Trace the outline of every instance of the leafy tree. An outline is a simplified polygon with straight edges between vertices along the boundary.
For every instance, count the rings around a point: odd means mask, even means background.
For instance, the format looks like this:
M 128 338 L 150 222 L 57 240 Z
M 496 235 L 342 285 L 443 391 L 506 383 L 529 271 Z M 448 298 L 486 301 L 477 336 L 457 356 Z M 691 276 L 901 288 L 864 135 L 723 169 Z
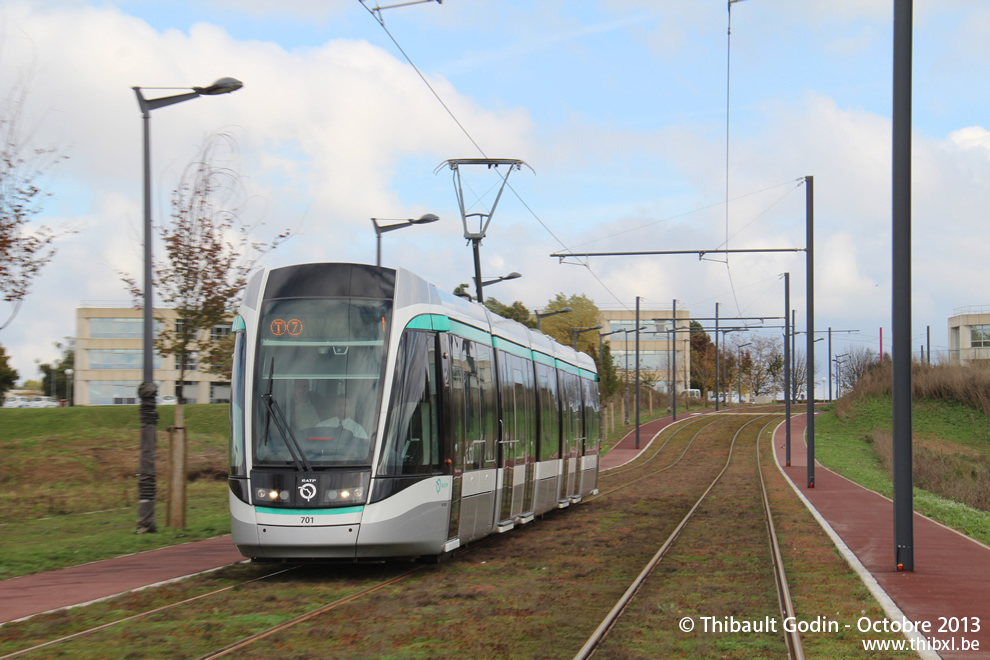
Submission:
M 622 384 L 619 378 L 615 363 L 611 353 L 610 346 L 607 342 L 603 342 L 601 354 L 595 355 L 599 378 L 600 397 L 603 401 L 615 395 L 619 390 Z
M 593 301 L 583 294 L 575 294 L 568 297 L 559 292 L 540 313 L 545 313 L 569 307 L 573 308 L 572 312 L 559 314 L 542 319 L 540 324 L 542 332 L 564 345 L 571 346 L 574 340 L 573 329 L 582 329 L 589 328 L 599 325 L 599 310 Z M 578 335 L 577 350 L 592 355 L 596 353 L 598 348 L 598 333 L 594 331 Z
M 227 347 L 210 336 L 213 327 L 226 322 L 236 311 L 249 273 L 260 258 L 275 248 L 288 237 L 288 230 L 265 244 L 249 239 L 249 229 L 238 216 L 244 195 L 238 174 L 228 165 L 237 149 L 232 135 L 221 133 L 209 136 L 197 158 L 185 168 L 177 188 L 173 192 L 171 221 L 154 227 L 164 244 L 164 256 L 153 263 L 153 287 L 165 306 L 175 310 L 178 320 L 174 325 L 160 318 L 163 329 L 155 339 L 155 347 L 161 356 L 175 356 L 181 384 L 188 369 L 223 369 L 229 366 L 223 354 Z M 170 508 L 170 525 L 184 528 L 184 497 L 181 508 L 173 502 Z M 142 306 L 143 292 L 133 277 L 122 275 L 137 305 Z M 184 429 L 184 416 L 180 384 L 177 392 L 178 404 L 175 411 L 175 427 Z M 184 456 L 184 433 L 179 434 L 180 450 Z M 142 523 L 139 528 L 154 531 L 152 524 Z M 182 487 L 184 478 L 172 481 Z
M 528 309 L 520 301 L 516 301 L 510 305 L 506 305 L 493 298 L 490 297 L 485 299 L 484 306 L 494 313 L 500 316 L 517 321 L 529 327 L 535 327 L 535 322 L 531 320 L 532 315 Z
M 41 388 L 45 395 L 50 395 L 57 399 L 68 399 L 68 382 L 71 377 L 66 375 L 65 370 L 74 368 L 74 350 L 68 347 L 64 347 L 60 342 L 55 342 L 56 348 L 64 349 L 61 357 L 56 363 L 39 365 L 39 367 L 43 374 Z M 52 383 L 54 377 L 54 388 Z
M 4 347 L 0 344 L 0 399 L 2 399 L 6 392 L 13 388 L 18 378 L 18 372 L 10 366 L 9 357 L 6 353 Z
M 690 361 L 691 387 L 701 390 L 702 400 L 707 400 L 707 392 L 715 390 L 715 359 L 716 353 L 714 344 L 699 322 L 691 320 L 690 333 Z
M 28 294 L 32 281 L 56 253 L 51 243 L 62 234 L 45 226 L 28 227 L 31 219 L 42 211 L 44 200 L 51 195 L 42 191 L 43 179 L 47 171 L 64 158 L 54 149 L 30 147 L 21 127 L 27 88 L 24 83 L 17 85 L 9 97 L 7 111 L 0 121 L 0 299 L 18 305 Z

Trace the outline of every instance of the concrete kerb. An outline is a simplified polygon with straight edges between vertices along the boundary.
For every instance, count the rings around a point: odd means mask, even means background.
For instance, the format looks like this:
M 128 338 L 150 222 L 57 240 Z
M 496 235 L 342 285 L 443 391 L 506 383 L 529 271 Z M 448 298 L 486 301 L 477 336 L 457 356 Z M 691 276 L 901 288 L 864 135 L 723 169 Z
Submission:
M 775 446 L 772 445 L 774 460 L 778 470 L 836 546 L 840 553 L 850 566 L 857 574 L 870 592 L 878 602 L 890 620 L 906 620 L 907 618 L 877 581 L 814 506 L 785 472 L 779 462 Z M 918 640 L 916 644 L 918 648 L 925 648 L 926 638 L 916 631 L 909 633 L 903 632 L 905 638 Z M 939 660 L 940 656 L 933 651 L 919 650 L 918 655 L 926 660 Z M 775 428 L 771 438 L 775 438 L 777 432 L 785 422 L 781 421 Z M 826 469 L 820 463 L 816 461 L 816 466 Z

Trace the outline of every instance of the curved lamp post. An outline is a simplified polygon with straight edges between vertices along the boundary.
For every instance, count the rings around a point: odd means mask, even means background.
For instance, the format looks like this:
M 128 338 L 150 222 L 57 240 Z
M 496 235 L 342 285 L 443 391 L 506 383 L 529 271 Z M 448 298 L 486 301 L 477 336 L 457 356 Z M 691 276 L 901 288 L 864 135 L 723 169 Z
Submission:
M 601 329 L 604 327 L 600 324 L 593 327 L 583 328 L 571 328 L 572 332 L 572 347 L 577 351 L 577 344 L 578 336 L 583 333 Z
M 521 277 L 521 274 L 517 272 L 512 272 L 507 275 L 499 277 L 491 280 L 482 281 L 481 286 L 482 291 L 485 286 L 493 285 L 505 281 L 516 279 Z
M 541 319 L 547 317 L 553 316 L 558 314 L 569 313 L 575 311 L 569 306 L 561 309 L 543 314 L 534 312 L 537 319 L 537 329 L 541 331 Z
M 417 219 L 408 219 L 391 224 L 382 226 L 378 224 L 379 219 L 375 218 L 371 218 L 376 234 L 376 241 L 377 245 L 376 256 L 376 265 L 381 267 L 381 234 L 419 224 L 426 224 L 438 221 L 440 219 L 434 214 L 428 213 Z
M 141 87 L 132 87 L 136 94 L 143 119 L 144 230 L 143 348 L 143 380 L 138 390 L 141 401 L 139 408 L 141 431 L 138 483 L 139 499 L 137 533 L 156 532 L 155 515 L 156 484 L 155 461 L 155 425 L 157 421 L 156 400 L 157 389 L 153 375 L 153 305 L 150 147 L 150 114 L 152 110 L 193 99 L 203 95 L 218 95 L 232 92 L 241 88 L 244 84 L 235 78 L 225 77 L 206 87 L 192 87 L 190 92 L 146 100 Z

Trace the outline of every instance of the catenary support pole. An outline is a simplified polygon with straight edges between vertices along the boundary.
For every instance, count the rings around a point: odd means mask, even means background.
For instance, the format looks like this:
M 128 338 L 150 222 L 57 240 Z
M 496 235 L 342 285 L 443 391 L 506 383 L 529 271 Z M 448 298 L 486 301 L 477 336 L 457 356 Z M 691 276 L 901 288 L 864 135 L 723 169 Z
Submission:
M 784 370 L 785 427 L 785 460 L 786 466 L 790 466 L 791 462 L 791 396 L 790 385 L 791 371 L 790 342 L 791 326 L 789 273 L 784 273 L 785 291 L 785 306 L 784 315 L 785 321 L 783 366 Z
M 806 431 L 808 488 L 814 488 L 815 482 L 814 383 L 814 251 L 814 176 L 806 176 L 806 256 L 807 342 L 806 352 L 807 356 L 807 403 L 806 407 L 807 419 Z
M 892 180 L 892 273 L 893 284 L 892 307 L 893 345 L 892 349 L 893 421 L 893 489 L 895 564 L 897 570 L 914 571 L 913 524 L 912 429 L 911 320 L 911 190 L 912 60 L 913 0 L 894 0 Z
M 677 421 L 677 401 L 676 382 L 677 374 L 676 367 L 677 345 L 677 301 L 675 297 L 673 300 L 672 324 L 673 340 L 672 369 L 673 376 L 672 383 L 672 421 Z
M 635 447 L 638 451 L 640 447 L 640 297 L 636 296 L 635 323 L 635 350 L 636 354 L 635 375 Z

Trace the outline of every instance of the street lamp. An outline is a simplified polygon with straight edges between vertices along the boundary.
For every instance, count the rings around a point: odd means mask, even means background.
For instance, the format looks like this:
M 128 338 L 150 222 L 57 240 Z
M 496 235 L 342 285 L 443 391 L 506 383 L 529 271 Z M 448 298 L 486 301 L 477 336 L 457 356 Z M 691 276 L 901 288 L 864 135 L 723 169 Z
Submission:
M 75 371 L 71 368 L 66 368 L 63 372 L 66 380 L 67 396 L 67 405 L 72 407 L 72 377 Z
M 438 216 L 428 213 L 417 219 L 408 219 L 399 221 L 395 224 L 380 226 L 378 223 L 379 219 L 375 218 L 371 218 L 375 229 L 377 246 L 376 255 L 376 265 L 381 267 L 381 234 L 414 225 L 431 223 L 439 220 Z
M 138 484 L 139 505 L 138 510 L 138 532 L 156 532 L 155 517 L 155 444 L 155 427 L 157 420 L 156 402 L 157 388 L 154 382 L 152 357 L 153 351 L 153 302 L 150 139 L 150 114 L 152 110 L 193 99 L 203 95 L 218 95 L 232 92 L 241 88 L 244 84 L 235 78 L 225 77 L 206 87 L 191 87 L 192 92 L 153 99 L 145 99 L 140 86 L 132 87 L 136 94 L 143 119 L 144 254 L 143 329 L 143 380 L 138 391 L 141 401 L 139 412 L 141 430 Z
M 503 281 L 511 280 L 516 279 L 521 277 L 521 274 L 517 272 L 512 272 L 508 274 L 508 275 L 496 278 L 492 280 L 482 281 L 481 285 L 482 289 L 486 286 L 493 285 Z M 473 276 L 472 279 L 476 279 Z
M 537 319 L 537 329 L 541 331 L 541 319 L 547 317 L 553 316 L 558 314 L 569 313 L 575 311 L 570 307 L 564 307 L 562 309 L 546 313 L 541 314 L 536 312 L 534 313 Z
M 599 324 L 593 327 L 583 328 L 572 328 L 572 346 L 576 351 L 577 345 L 578 336 L 583 333 L 602 329 L 603 326 Z

